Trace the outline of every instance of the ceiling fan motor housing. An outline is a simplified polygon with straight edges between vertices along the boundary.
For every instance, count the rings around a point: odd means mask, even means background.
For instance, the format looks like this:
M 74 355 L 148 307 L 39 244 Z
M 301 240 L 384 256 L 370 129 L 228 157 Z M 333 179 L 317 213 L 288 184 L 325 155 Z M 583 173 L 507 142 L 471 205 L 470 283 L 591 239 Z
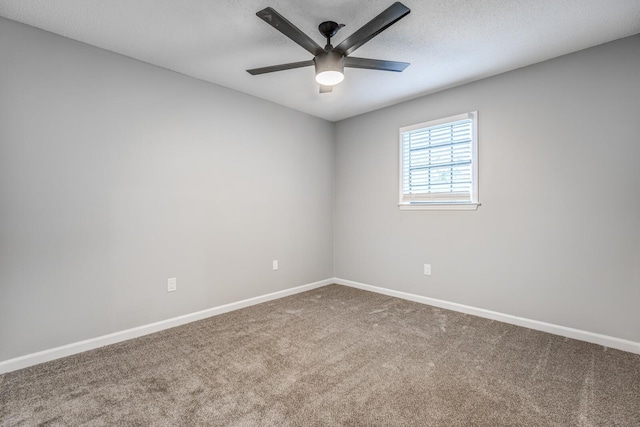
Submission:
M 344 77 L 344 56 L 338 52 L 332 51 L 328 51 L 315 56 L 313 60 L 315 65 L 316 75 L 316 81 L 321 84 L 330 86 L 341 82 Z

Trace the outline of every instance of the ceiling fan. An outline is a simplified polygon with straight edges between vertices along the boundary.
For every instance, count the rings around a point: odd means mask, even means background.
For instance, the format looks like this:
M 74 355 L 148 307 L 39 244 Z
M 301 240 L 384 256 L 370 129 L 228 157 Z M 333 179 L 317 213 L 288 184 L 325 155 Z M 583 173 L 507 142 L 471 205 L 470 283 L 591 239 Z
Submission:
M 310 60 L 283 64 L 247 70 L 250 74 L 255 75 L 315 65 L 316 80 L 320 85 L 320 93 L 331 92 L 333 86 L 341 82 L 344 78 L 344 67 L 401 72 L 410 65 L 410 63 L 353 57 L 349 55 L 377 35 L 405 16 L 410 13 L 410 9 L 401 3 L 397 1 L 335 47 L 331 45 L 330 40 L 344 24 L 328 21 L 321 23 L 318 28 L 320 32 L 328 41 L 324 49 L 270 6 L 256 13 L 259 17 L 312 54 L 314 58 Z

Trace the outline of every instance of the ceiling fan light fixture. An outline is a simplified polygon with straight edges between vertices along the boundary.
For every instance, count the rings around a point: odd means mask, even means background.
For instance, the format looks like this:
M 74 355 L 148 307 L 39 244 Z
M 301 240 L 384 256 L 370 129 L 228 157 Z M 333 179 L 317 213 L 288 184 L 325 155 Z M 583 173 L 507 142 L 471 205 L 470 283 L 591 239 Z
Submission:
M 325 71 L 321 72 L 316 75 L 316 82 L 324 86 L 333 86 L 338 84 L 344 80 L 344 74 L 341 72 L 328 70 L 330 71 Z
M 333 86 L 340 83 L 344 80 L 344 56 L 334 51 L 330 51 L 317 55 L 314 59 L 316 74 L 316 82 L 324 86 Z

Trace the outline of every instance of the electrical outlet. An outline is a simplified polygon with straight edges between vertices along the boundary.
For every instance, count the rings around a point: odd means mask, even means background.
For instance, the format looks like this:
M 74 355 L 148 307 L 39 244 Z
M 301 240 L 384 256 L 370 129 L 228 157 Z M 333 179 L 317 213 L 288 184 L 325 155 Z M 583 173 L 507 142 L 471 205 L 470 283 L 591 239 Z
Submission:
M 429 264 L 424 264 L 424 275 L 429 275 L 429 277 L 432 273 L 431 272 L 431 265 Z
M 275 272 L 276 269 L 277 271 L 279 267 L 278 264 L 278 260 L 273 260 L 272 264 L 272 268 Z
M 167 282 L 167 292 L 173 292 L 177 290 L 177 278 L 169 278 Z

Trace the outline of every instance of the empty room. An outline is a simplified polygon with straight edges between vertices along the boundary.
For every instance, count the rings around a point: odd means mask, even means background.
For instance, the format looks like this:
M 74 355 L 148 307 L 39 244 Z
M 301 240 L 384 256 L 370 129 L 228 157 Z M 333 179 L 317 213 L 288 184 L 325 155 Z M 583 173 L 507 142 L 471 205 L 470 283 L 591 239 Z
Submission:
M 0 0 L 0 425 L 301 426 L 640 426 L 640 3 L 636 0 L 461 0 L 233 1 Z

